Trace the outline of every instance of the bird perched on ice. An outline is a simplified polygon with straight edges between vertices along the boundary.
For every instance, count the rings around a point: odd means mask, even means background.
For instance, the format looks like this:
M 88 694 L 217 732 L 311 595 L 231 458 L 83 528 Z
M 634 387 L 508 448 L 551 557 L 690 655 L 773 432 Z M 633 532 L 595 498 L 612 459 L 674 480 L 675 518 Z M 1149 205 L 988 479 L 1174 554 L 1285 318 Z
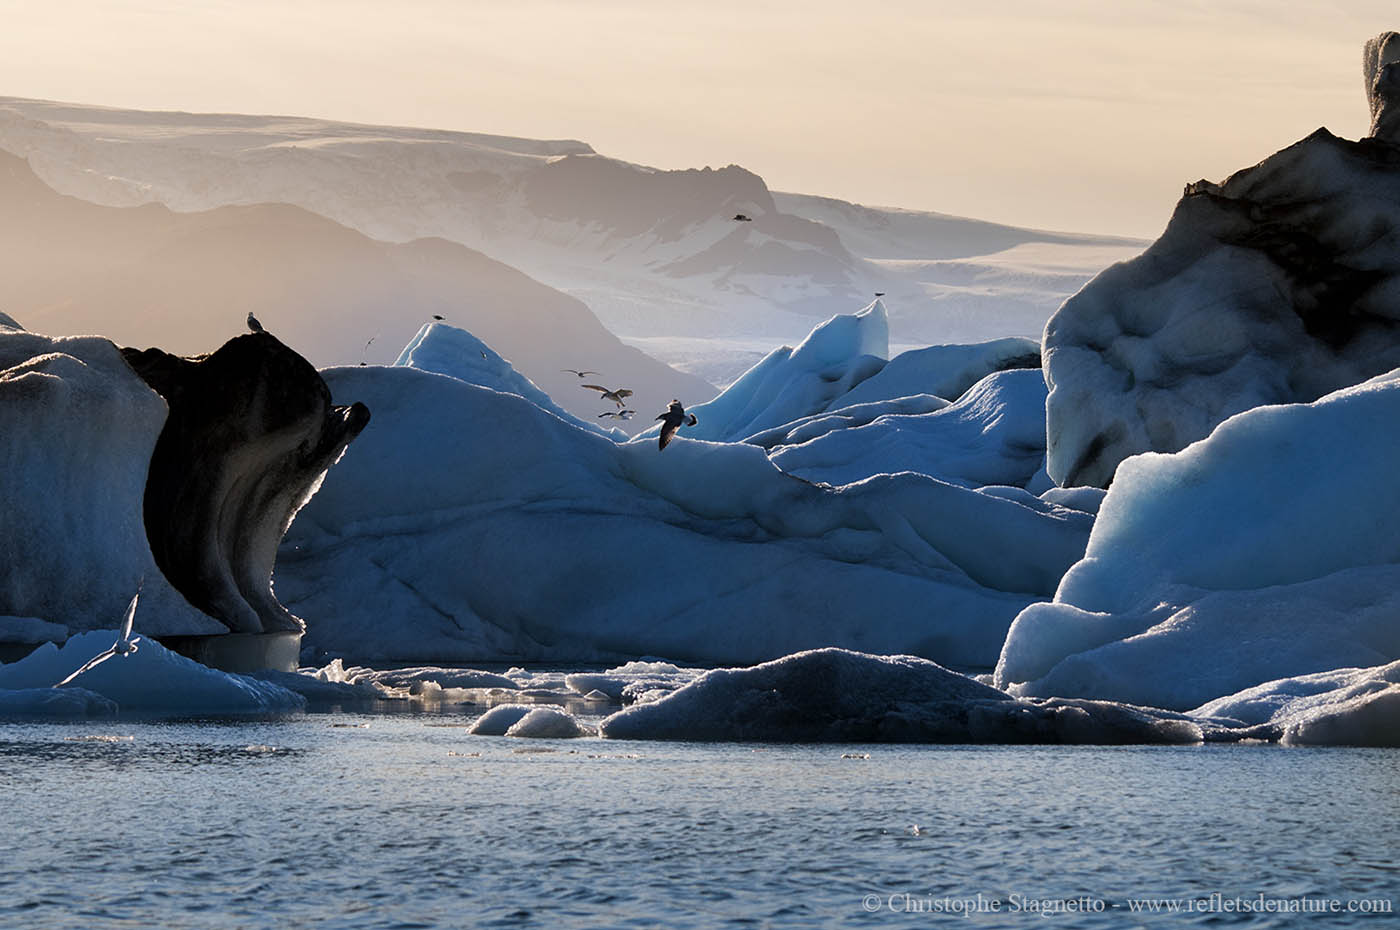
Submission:
M 679 427 L 683 425 L 694 426 L 698 421 L 695 415 L 686 413 L 681 403 L 677 399 L 673 399 L 666 412 L 655 418 L 662 422 L 659 440 L 659 449 L 663 450 L 671 440 Z
M 573 373 L 580 378 L 590 375 L 595 375 L 600 374 L 600 372 L 588 370 L 581 371 L 567 368 L 560 370 L 566 372 Z
M 635 415 L 635 411 L 630 409 L 623 409 L 619 411 L 609 411 L 598 414 L 598 418 L 615 418 L 623 420 L 629 420 Z
M 125 614 L 116 642 L 111 647 L 94 657 L 74 672 L 52 687 L 56 688 L 63 687 L 79 676 L 115 655 L 126 656 L 136 652 L 140 637 L 132 635 L 134 617 L 144 580 L 144 578 L 130 602 Z
M 581 388 L 599 391 L 602 399 L 614 401 L 620 410 L 625 406 L 624 399 L 633 395 L 632 391 L 628 389 L 623 389 L 611 390 L 598 385 L 584 384 Z
M 256 333 L 260 333 L 264 332 L 264 328 L 256 318 L 251 310 L 247 315 L 247 325 L 250 331 Z

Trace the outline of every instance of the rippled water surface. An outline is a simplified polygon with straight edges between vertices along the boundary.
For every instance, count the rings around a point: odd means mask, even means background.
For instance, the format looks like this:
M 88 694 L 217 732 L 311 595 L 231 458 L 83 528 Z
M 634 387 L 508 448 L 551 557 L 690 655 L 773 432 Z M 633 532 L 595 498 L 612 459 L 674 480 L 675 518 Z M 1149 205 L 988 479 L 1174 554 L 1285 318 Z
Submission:
M 1055 927 L 1214 926 L 1400 926 L 1397 915 L 1141 915 L 1130 912 L 1129 898 L 1167 897 L 1259 900 L 1338 899 L 1343 907 L 1400 907 L 1400 752 L 1236 746 L 1122 748 L 721 745 L 525 740 L 467 735 L 468 715 L 311 715 L 273 722 L 0 724 L 0 783 L 6 787 L 0 834 L 0 927 L 860 927 L 961 925 L 955 911 L 972 903 L 977 926 L 1045 926 L 1036 907 L 1065 908 L 1051 918 Z

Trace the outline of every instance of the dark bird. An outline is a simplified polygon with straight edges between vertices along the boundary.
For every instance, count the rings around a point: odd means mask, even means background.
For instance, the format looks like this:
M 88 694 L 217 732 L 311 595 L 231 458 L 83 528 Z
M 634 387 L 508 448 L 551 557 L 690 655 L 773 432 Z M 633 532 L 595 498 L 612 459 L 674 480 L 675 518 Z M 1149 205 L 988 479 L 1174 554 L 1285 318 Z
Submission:
M 260 333 L 264 332 L 264 328 L 256 318 L 251 310 L 247 315 L 247 325 L 250 331 L 256 333 Z
M 560 371 L 562 371 L 576 374 L 580 378 L 590 375 L 595 375 L 600 374 L 600 372 L 594 371 L 587 371 L 589 370 L 581 371 L 567 368 Z
M 666 412 L 655 418 L 662 422 L 659 440 L 659 449 L 663 450 L 671 440 L 679 427 L 683 425 L 694 426 L 698 421 L 695 415 L 686 413 L 682 405 L 677 399 L 673 399 Z
M 602 386 L 585 384 L 580 386 L 585 389 L 596 390 L 600 392 L 602 399 L 610 400 L 614 401 L 620 410 L 625 406 L 624 401 L 626 397 L 632 396 L 633 392 L 628 389 L 624 389 L 610 390 Z
M 444 316 L 439 314 L 432 314 L 432 318 L 437 321 L 441 321 L 444 320 Z
M 131 600 L 127 609 L 116 642 L 111 646 L 96 656 L 52 687 L 59 688 L 68 684 L 82 674 L 114 656 L 127 656 L 135 653 L 141 637 L 132 635 L 134 617 L 142 588 L 144 584 L 144 577 L 138 585 L 138 590 Z
M 880 297 L 884 297 L 886 292 L 875 292 L 875 297 L 879 298 Z
M 744 214 L 740 213 L 733 216 L 733 221 L 740 222 L 752 222 L 751 218 Z
M 635 411 L 630 409 L 623 409 L 619 411 L 611 411 L 598 414 L 599 418 L 615 418 L 623 420 L 629 420 L 635 415 Z

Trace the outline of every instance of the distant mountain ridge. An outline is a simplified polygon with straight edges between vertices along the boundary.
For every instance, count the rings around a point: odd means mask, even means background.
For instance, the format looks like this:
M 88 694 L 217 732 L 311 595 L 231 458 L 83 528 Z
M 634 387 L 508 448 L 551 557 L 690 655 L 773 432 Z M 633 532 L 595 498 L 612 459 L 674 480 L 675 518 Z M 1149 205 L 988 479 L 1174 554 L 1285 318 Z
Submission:
M 282 204 L 231 206 L 180 214 L 159 204 L 112 208 L 58 194 L 38 179 L 22 158 L 0 152 L 0 274 L 7 284 L 0 300 L 3 311 L 30 330 L 55 335 L 96 333 L 133 347 L 159 346 L 177 354 L 206 353 L 243 329 L 246 312 L 254 311 L 265 327 L 317 365 L 390 363 L 424 323 L 437 315 L 483 339 L 574 415 L 591 420 L 605 408 L 565 368 L 594 368 L 615 387 L 629 387 L 642 408 L 662 410 L 672 397 L 707 399 L 715 389 L 699 378 L 668 368 L 612 336 L 582 303 L 461 245 L 437 238 L 399 244 L 383 243 L 299 207 Z
M 771 193 L 761 177 L 737 166 L 665 171 L 606 157 L 582 142 L 526 140 L 473 133 L 367 126 L 301 118 L 144 112 L 0 97 L 0 148 L 26 156 L 40 177 L 64 193 L 115 206 L 158 201 L 182 212 L 238 203 L 294 203 L 387 242 L 437 236 L 479 250 L 587 303 L 613 332 L 663 356 L 707 351 L 698 341 L 746 338 L 767 345 L 800 340 L 819 319 L 865 306 L 875 291 L 887 292 L 894 343 L 905 345 L 978 340 L 1010 335 L 1037 336 L 1048 314 L 1103 266 L 1139 252 L 1144 243 L 1112 237 L 1041 232 L 934 214 L 866 207 L 826 198 Z

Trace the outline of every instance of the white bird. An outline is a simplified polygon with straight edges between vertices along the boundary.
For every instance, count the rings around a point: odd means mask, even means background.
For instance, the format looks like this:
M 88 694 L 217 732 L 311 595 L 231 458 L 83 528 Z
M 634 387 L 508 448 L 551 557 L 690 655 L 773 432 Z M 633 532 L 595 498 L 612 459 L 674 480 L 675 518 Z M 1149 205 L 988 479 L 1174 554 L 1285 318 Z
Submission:
M 135 653 L 141 637 L 132 635 L 134 617 L 144 580 L 140 584 L 127 609 L 116 641 L 113 646 L 95 656 L 74 672 L 52 687 L 56 688 L 63 687 L 79 676 L 115 655 L 125 656 Z
M 247 325 L 250 331 L 257 333 L 265 332 L 259 321 L 257 320 L 252 311 L 249 311 L 247 315 Z
M 625 420 L 630 420 L 635 414 L 636 410 L 626 409 L 614 412 L 606 412 L 598 414 L 598 418 L 615 418 Z

